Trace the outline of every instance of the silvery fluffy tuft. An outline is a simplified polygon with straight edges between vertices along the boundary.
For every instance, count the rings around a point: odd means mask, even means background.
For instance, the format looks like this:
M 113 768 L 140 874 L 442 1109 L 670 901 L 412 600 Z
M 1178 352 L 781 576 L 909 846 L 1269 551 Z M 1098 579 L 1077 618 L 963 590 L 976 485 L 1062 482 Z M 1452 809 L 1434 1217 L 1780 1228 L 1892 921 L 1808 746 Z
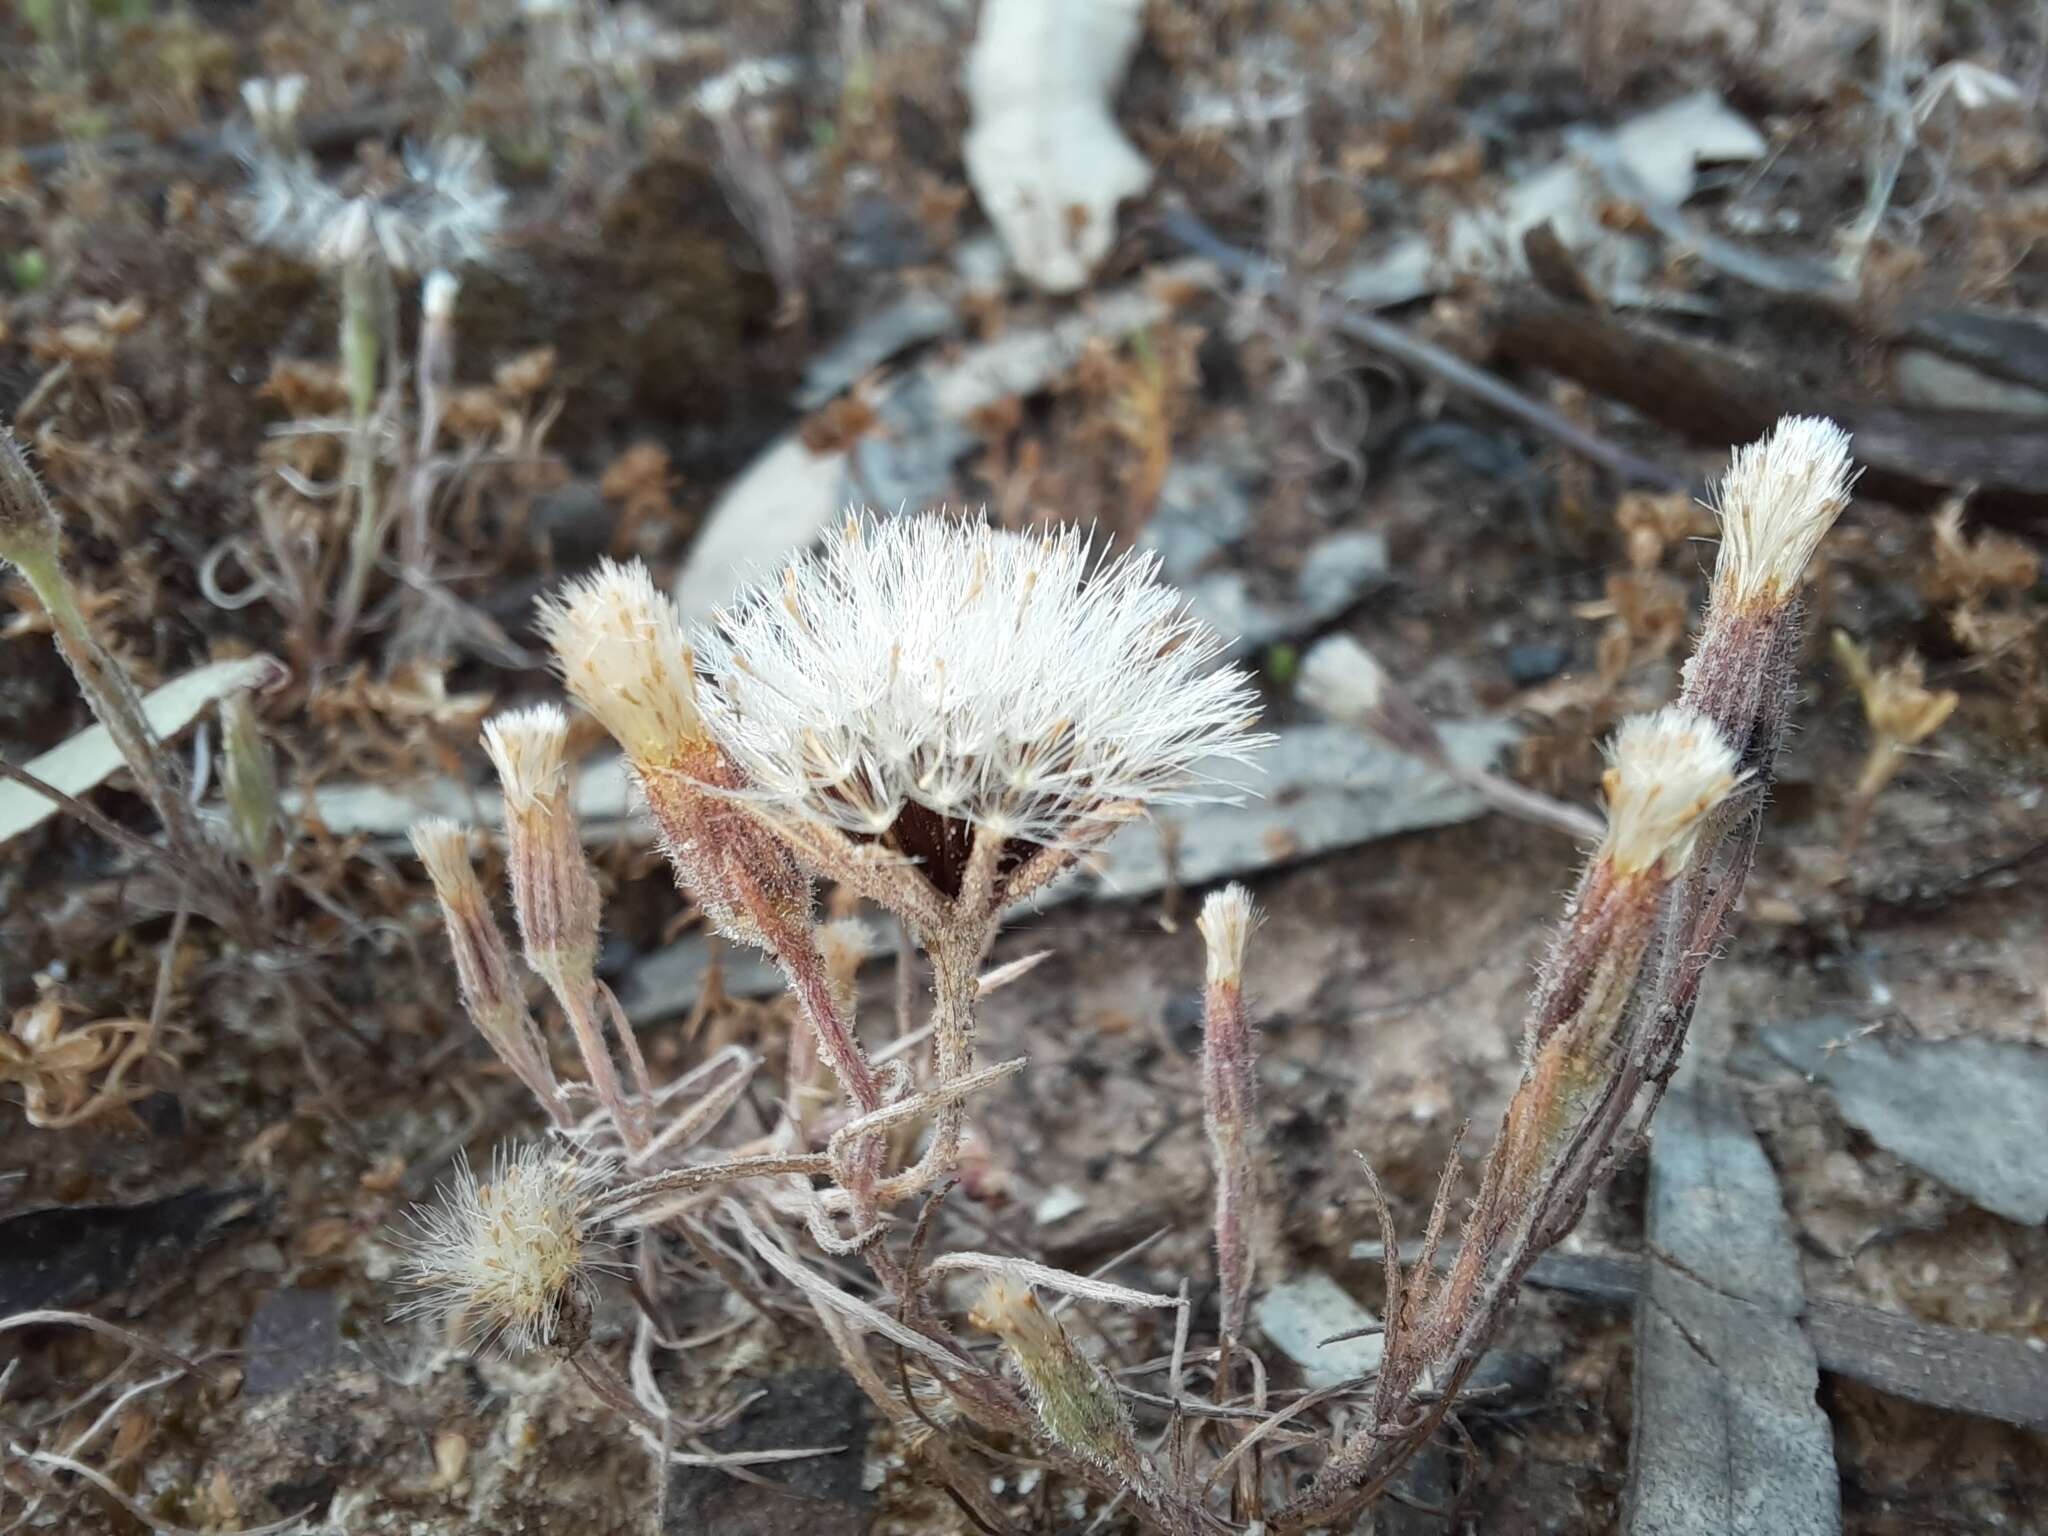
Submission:
M 1100 820 L 1148 804 L 1233 799 L 1238 787 L 1217 776 L 1268 740 L 1253 733 L 1259 698 L 1244 672 L 1216 665 L 1223 643 L 1159 579 L 1151 554 L 1102 558 L 1078 528 L 1020 534 L 927 513 L 880 522 L 851 516 L 818 552 L 802 556 L 714 618 L 695 638 L 704 722 L 767 803 L 918 858 L 938 885 L 979 827 L 1022 845 L 1059 846 Z
M 499 1344 L 511 1353 L 545 1350 L 571 1354 L 587 1340 L 594 1294 L 593 1273 L 604 1268 L 609 1245 L 591 1233 L 587 1211 L 607 1176 L 607 1167 L 536 1143 L 494 1153 L 488 1177 L 480 1180 L 465 1158 L 458 1163 L 454 1179 L 440 1189 L 438 1202 L 413 1211 L 414 1230 L 405 1240 L 404 1281 L 422 1294 L 397 1315 L 423 1314 L 461 1323 L 468 1345 Z
M 507 195 L 492 178 L 482 143 L 458 136 L 405 152 L 401 174 L 353 196 L 321 177 L 309 158 L 262 150 L 249 155 L 250 182 L 240 209 L 250 239 L 325 266 L 345 266 L 376 257 L 396 271 L 412 273 L 479 262 L 487 257 L 502 225 Z

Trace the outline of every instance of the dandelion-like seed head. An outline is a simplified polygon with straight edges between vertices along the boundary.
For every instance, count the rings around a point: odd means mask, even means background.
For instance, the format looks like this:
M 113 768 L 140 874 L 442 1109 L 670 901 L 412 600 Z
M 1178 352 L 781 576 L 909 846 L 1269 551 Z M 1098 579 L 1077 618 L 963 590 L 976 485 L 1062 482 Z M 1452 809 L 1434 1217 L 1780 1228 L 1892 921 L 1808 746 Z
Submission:
M 1207 897 L 1196 924 L 1205 943 L 1208 981 L 1211 985 L 1240 983 L 1244 958 L 1250 935 L 1262 919 L 1248 891 L 1240 884 L 1233 883 Z
M 463 1159 L 434 1204 L 413 1209 L 401 1279 L 422 1294 L 399 1312 L 461 1323 L 468 1346 L 497 1344 L 514 1353 L 546 1350 L 569 1355 L 587 1340 L 595 1295 L 593 1275 L 606 1266 L 609 1247 L 590 1232 L 587 1215 L 608 1174 L 603 1165 L 578 1159 L 541 1144 L 499 1149 L 484 1180 Z
M 323 179 L 308 157 L 261 150 L 249 155 L 250 180 L 240 208 L 249 238 L 324 266 L 346 267 L 377 258 L 399 273 L 449 269 L 487 259 L 502 227 L 508 195 L 493 180 L 482 143 L 457 136 L 405 152 L 400 173 L 355 194 Z
M 637 765 L 666 765 L 704 738 L 690 656 L 673 603 L 657 589 L 643 564 L 620 565 L 605 559 L 594 574 L 571 581 L 541 605 L 538 622 L 570 692 L 598 719 Z
M 483 728 L 483 744 L 498 776 L 509 814 L 515 816 L 546 812 L 559 803 L 566 789 L 568 721 L 558 705 L 543 704 L 494 716 Z
M 1689 862 L 1706 819 L 1740 782 L 1735 753 L 1709 718 L 1677 704 L 1625 720 L 1609 750 L 1610 765 L 1602 781 L 1608 805 L 1608 829 L 1600 853 L 1622 875 L 1636 875 L 1660 866 L 1664 875 L 1675 875 Z
M 1757 604 L 1776 606 L 1792 596 L 1823 536 L 1847 505 L 1853 479 L 1849 435 L 1831 421 L 1816 417 L 1784 417 L 1764 439 L 1736 449 L 1715 501 L 1723 535 L 1714 578 L 1716 594 L 1741 607 Z
M 764 801 L 913 858 L 940 892 L 956 896 L 977 828 L 1004 838 L 1003 867 L 1014 868 L 1036 847 L 1069 845 L 1099 830 L 1103 819 L 1150 804 L 1234 797 L 1216 773 L 1265 743 L 1250 730 L 1259 705 L 1244 673 L 1216 666 L 1222 642 L 1188 615 L 1148 554 L 1100 560 L 1077 528 L 1020 534 L 926 513 L 881 523 L 851 516 L 817 553 L 802 555 L 697 632 L 705 723 Z

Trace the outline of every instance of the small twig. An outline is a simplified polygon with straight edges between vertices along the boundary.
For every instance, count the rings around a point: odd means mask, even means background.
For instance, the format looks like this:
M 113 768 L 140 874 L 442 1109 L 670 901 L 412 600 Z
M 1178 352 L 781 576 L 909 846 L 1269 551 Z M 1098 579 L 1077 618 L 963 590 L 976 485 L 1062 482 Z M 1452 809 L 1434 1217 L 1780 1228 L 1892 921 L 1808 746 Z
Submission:
M 134 1519 L 160 1536 L 207 1536 L 202 1532 L 174 1524 L 161 1518 L 123 1492 L 113 1481 L 97 1470 L 68 1456 L 50 1452 L 32 1451 L 18 1444 L 12 1444 L 9 1451 L 25 1460 L 75 1474 L 90 1482 L 106 1496 L 116 1502 Z M 245 1529 L 241 1536 L 272 1536 L 296 1526 L 310 1513 L 312 1505 L 296 1513 L 260 1526 Z
M 70 1326 L 86 1329 L 120 1341 L 141 1352 L 195 1375 L 204 1375 L 199 1363 L 140 1334 L 88 1314 L 57 1309 L 40 1309 L 21 1312 L 0 1318 L 0 1332 L 18 1328 L 42 1326 Z
M 1644 485 L 1664 492 L 1688 489 L 1691 481 L 1672 469 L 1615 446 L 1447 350 L 1356 309 L 1337 308 L 1330 313 L 1330 328 L 1424 373 L 1552 439 L 1568 449 L 1610 471 L 1625 484 Z M 1167 236 L 1188 251 L 1208 259 L 1241 282 L 1255 282 L 1298 309 L 1306 303 L 1299 286 L 1279 262 L 1232 246 L 1186 209 L 1167 209 L 1161 224 Z

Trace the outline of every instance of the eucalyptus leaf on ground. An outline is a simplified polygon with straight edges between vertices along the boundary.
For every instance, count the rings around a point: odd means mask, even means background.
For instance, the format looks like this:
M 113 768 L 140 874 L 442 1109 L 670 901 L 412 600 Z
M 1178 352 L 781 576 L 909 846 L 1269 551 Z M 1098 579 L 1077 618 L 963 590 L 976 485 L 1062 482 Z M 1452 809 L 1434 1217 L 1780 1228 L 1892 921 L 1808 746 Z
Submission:
M 150 728 L 162 742 L 179 735 L 216 701 L 243 689 L 264 689 L 276 685 L 286 674 L 282 664 L 270 656 L 259 655 L 210 663 L 154 689 L 143 702 Z M 96 724 L 49 751 L 19 766 L 45 783 L 75 797 L 94 789 L 125 765 L 107 728 Z M 28 786 L 11 780 L 0 783 L 0 844 L 28 832 L 59 812 L 58 804 Z

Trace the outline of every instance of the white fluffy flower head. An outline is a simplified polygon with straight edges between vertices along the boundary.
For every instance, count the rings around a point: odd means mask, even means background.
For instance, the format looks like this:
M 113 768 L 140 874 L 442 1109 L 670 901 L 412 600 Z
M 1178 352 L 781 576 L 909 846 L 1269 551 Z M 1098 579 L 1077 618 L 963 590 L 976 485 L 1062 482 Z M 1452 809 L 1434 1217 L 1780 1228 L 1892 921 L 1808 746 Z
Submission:
M 488 1178 L 480 1181 L 466 1160 L 459 1162 L 454 1179 L 440 1188 L 438 1203 L 414 1209 L 402 1278 L 423 1294 L 400 1310 L 399 1315 L 425 1314 L 445 1320 L 461 1319 L 469 1345 L 496 1343 L 513 1352 L 544 1350 L 572 1353 L 587 1338 L 594 1295 L 592 1273 L 603 1267 L 608 1247 L 588 1231 L 588 1212 L 607 1175 L 603 1166 L 539 1144 L 527 1144 L 494 1153 Z
M 1609 750 L 1610 765 L 1602 781 L 1608 805 L 1608 830 L 1600 852 L 1622 875 L 1640 874 L 1660 865 L 1665 875 L 1676 875 L 1689 861 L 1708 814 L 1740 783 L 1735 754 L 1711 719 L 1681 705 L 1669 705 L 1653 713 L 1633 716 L 1623 722 Z
M 1085 533 L 1071 527 L 1023 535 L 925 513 L 881 523 L 850 517 L 819 551 L 799 558 L 704 627 L 696 640 L 706 724 L 766 801 L 922 859 L 936 884 L 977 827 L 1026 845 L 1060 846 L 1096 817 L 1149 803 L 1231 798 L 1234 787 L 1214 777 L 1223 762 L 1244 762 L 1266 739 L 1252 734 L 1257 695 L 1243 672 L 1216 666 L 1222 642 L 1188 615 L 1179 596 L 1158 582 L 1151 555 L 1098 559 Z
M 324 266 L 341 267 L 379 258 L 394 271 L 413 273 L 480 262 L 488 257 L 502 225 L 508 195 L 492 179 L 484 146 L 477 140 L 455 137 L 404 154 L 402 173 L 354 196 L 322 178 L 308 157 L 263 149 L 249 155 L 250 182 L 240 210 L 249 238 Z

